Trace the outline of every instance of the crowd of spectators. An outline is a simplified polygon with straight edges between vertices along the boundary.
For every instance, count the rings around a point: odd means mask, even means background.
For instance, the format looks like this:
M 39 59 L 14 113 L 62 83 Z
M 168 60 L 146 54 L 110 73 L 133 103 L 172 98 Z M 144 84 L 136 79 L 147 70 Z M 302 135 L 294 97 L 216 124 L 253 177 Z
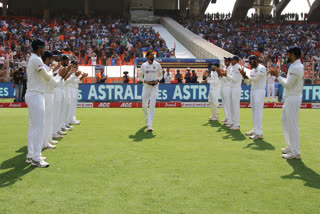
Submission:
M 236 22 L 229 20 L 221 20 L 217 21 L 213 20 L 211 15 L 208 15 L 203 18 L 199 18 L 177 19 L 182 25 L 201 37 L 235 55 L 239 55 L 244 61 L 249 55 L 253 54 L 259 56 L 262 63 L 266 65 L 270 63 L 274 65 L 281 65 L 283 70 L 286 71 L 288 67 L 285 62 L 285 58 L 286 48 L 293 45 L 300 46 L 303 51 L 302 61 L 312 63 L 316 65 L 319 61 L 320 51 L 320 24 L 309 24 L 306 22 L 283 22 L 280 24 L 276 24 L 272 21 L 268 21 L 267 17 L 261 18 L 260 22 L 255 19 L 249 19 L 244 22 Z M 312 69 L 317 77 L 318 78 L 319 74 L 318 70 Z
M 81 65 L 133 65 L 135 57 L 143 57 L 143 53 L 148 49 L 153 49 L 157 53 L 157 57 L 171 57 L 175 54 L 173 50 L 169 50 L 164 39 L 161 38 L 159 33 L 154 31 L 152 27 L 136 26 L 130 26 L 127 20 L 111 17 L 95 17 L 89 18 L 79 17 L 58 18 L 51 21 L 29 17 L 11 17 L 0 19 L 0 71 L 0 81 L 4 81 L 5 76 L 11 76 L 20 67 L 25 67 L 30 56 L 31 52 L 31 41 L 35 38 L 43 38 L 46 42 L 46 49 L 51 50 L 60 50 L 71 58 L 77 59 Z M 10 71 L 10 75 L 5 74 L 6 71 Z

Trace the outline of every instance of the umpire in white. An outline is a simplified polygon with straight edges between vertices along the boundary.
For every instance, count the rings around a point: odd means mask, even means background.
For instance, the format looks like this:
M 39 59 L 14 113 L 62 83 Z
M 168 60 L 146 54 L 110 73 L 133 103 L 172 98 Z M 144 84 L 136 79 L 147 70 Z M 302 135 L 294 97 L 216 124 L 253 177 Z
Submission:
M 245 133 L 246 135 L 250 137 L 250 139 L 261 139 L 263 138 L 262 127 L 262 121 L 264 102 L 265 95 L 266 79 L 266 74 L 267 72 L 265 66 L 261 65 L 258 61 L 258 60 L 257 56 L 253 55 L 252 54 L 249 58 L 249 63 L 252 69 L 249 78 L 242 67 L 241 71 L 240 71 L 244 79 L 246 84 L 249 85 L 251 84 L 251 100 L 252 116 L 254 129 L 250 131 Z
M 284 102 L 282 113 L 282 118 L 281 118 L 284 137 L 287 146 L 282 149 L 282 157 L 286 159 L 300 159 L 299 136 L 299 112 L 302 100 L 302 96 L 304 80 L 304 67 L 300 60 L 301 53 L 301 49 L 298 47 L 290 47 L 287 51 L 287 62 L 292 63 L 288 71 L 287 78 L 279 77 L 280 71 L 276 69 L 269 69 L 270 74 L 276 77 L 278 81 L 284 88 L 283 96 Z
M 152 50 L 148 50 L 146 55 L 147 59 L 147 62 L 143 63 L 141 66 L 139 73 L 139 80 L 143 82 L 142 97 L 142 106 L 144 114 L 145 120 L 145 124 L 148 128 L 148 131 L 153 131 L 152 126 L 153 119 L 155 108 L 156 101 L 158 94 L 159 81 L 162 79 L 163 75 L 162 68 L 160 64 L 158 62 L 154 61 L 154 53 Z M 149 113 L 148 110 L 148 103 L 150 99 L 149 109 Z
M 29 118 L 28 141 L 28 152 L 26 162 L 38 167 L 47 167 L 50 165 L 45 161 L 46 157 L 41 157 L 41 153 L 42 149 L 44 136 L 45 116 L 45 101 L 44 94 L 46 91 L 46 84 L 51 84 L 56 85 L 58 81 L 61 81 L 61 78 L 55 79 L 47 73 L 43 62 L 41 58 L 43 56 L 45 49 L 45 42 L 41 39 L 35 39 L 32 43 L 33 52 L 28 62 L 27 69 L 27 74 L 28 78 L 27 85 L 27 91 L 25 97 L 26 102 L 28 106 Z

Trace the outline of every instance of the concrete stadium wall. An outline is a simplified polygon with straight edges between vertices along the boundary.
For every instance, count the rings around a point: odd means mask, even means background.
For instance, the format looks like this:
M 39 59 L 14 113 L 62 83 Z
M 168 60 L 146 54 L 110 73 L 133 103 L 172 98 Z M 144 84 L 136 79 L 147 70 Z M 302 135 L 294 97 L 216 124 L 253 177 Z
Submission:
M 176 1 L 178 0 L 155 0 L 154 3 L 154 9 L 157 10 L 161 9 L 168 10 L 173 10 L 177 9 L 176 6 L 177 6 L 177 2 Z
M 161 24 L 183 45 L 196 57 L 199 58 L 215 58 L 221 60 L 223 63 L 223 58 L 226 57 L 231 57 L 234 55 L 229 52 L 228 52 L 221 48 L 209 42 L 197 35 L 193 33 L 189 30 L 185 28 L 181 25 L 171 18 L 167 17 L 161 17 L 160 20 L 160 24 Z

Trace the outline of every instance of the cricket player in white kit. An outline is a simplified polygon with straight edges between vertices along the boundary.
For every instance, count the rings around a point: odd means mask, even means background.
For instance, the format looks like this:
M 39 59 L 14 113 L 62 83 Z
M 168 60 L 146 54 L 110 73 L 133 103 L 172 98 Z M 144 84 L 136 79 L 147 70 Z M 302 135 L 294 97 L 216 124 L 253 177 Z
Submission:
M 301 159 L 299 145 L 300 141 L 299 132 L 299 112 L 302 100 L 302 96 L 304 80 L 304 67 L 300 60 L 301 53 L 301 49 L 298 47 L 292 47 L 287 50 L 287 61 L 292 63 L 288 71 L 287 79 L 280 76 L 279 77 L 280 71 L 276 69 L 269 69 L 270 74 L 276 77 L 281 85 L 284 87 L 283 97 L 284 101 L 281 118 L 284 137 L 287 146 L 282 149 L 282 157 L 286 159 Z
M 219 104 L 218 100 L 219 98 L 221 85 L 219 75 L 217 71 L 219 68 L 219 64 L 217 63 L 215 63 L 212 67 L 211 75 L 209 77 L 207 82 L 210 84 L 209 95 L 209 104 L 211 112 L 211 117 L 207 118 L 210 120 L 216 121 L 219 120 L 219 109 L 218 111 Z
M 163 78 L 163 74 L 161 65 L 158 62 L 154 61 L 154 54 L 152 50 L 148 50 L 146 55 L 147 59 L 147 62 L 143 63 L 141 66 L 139 73 L 139 80 L 143 82 L 142 97 L 142 106 L 144 114 L 145 120 L 145 124 L 148 128 L 148 131 L 153 131 L 152 126 L 153 118 L 155 109 L 155 105 L 158 94 L 159 81 Z M 150 100 L 149 107 L 149 113 L 148 110 L 148 103 Z
M 269 74 L 267 76 L 267 92 L 268 102 L 270 102 L 270 96 L 272 97 L 272 101 L 274 104 L 275 100 L 275 77 Z
M 249 78 L 242 67 L 241 72 L 246 84 L 249 85 L 251 84 L 251 106 L 253 123 L 254 129 L 250 131 L 245 133 L 246 135 L 250 137 L 250 139 L 261 139 L 263 138 L 262 127 L 262 122 L 264 102 L 265 95 L 266 79 L 266 74 L 267 72 L 265 66 L 261 65 L 258 61 L 258 60 L 257 56 L 253 55 L 252 54 L 249 58 L 249 63 L 252 69 Z
M 53 133 L 53 91 L 56 85 L 48 84 L 44 94 L 45 102 L 45 122 L 44 133 L 43 148 L 53 149 L 57 147 L 53 144 L 57 144 L 57 141 L 52 141 Z M 44 63 L 44 68 L 45 66 L 46 70 L 50 76 L 54 76 L 50 68 L 50 63 L 52 59 L 53 55 L 53 52 L 46 50 L 42 58 Z M 61 77 L 57 76 L 53 78 L 59 78 Z
M 231 74 L 225 74 L 227 79 L 230 81 L 230 101 L 231 123 L 227 124 L 227 128 L 228 127 L 232 130 L 240 130 L 240 102 L 241 92 L 242 76 L 239 69 L 240 69 L 239 60 L 240 59 L 238 56 L 234 56 L 231 61 L 232 66 L 232 70 Z
M 230 103 L 231 96 L 230 93 L 230 84 L 229 80 L 225 77 L 221 77 L 220 79 L 221 85 L 221 95 L 224 113 L 225 117 L 221 122 L 223 122 L 226 124 L 232 123 L 231 122 Z M 225 57 L 224 63 L 226 67 L 226 72 L 227 76 L 228 74 L 230 75 L 232 70 L 231 61 L 232 58 L 230 57 L 227 58 Z
M 41 57 L 44 53 L 45 47 L 45 42 L 41 39 L 35 39 L 32 43 L 33 52 L 28 62 L 27 69 L 28 80 L 27 83 L 27 91 L 25 97 L 26 102 L 28 106 L 29 118 L 28 143 L 28 152 L 26 162 L 31 164 L 37 167 L 47 167 L 50 165 L 45 161 L 46 157 L 41 157 L 41 153 L 43 144 L 44 131 L 45 123 L 45 100 L 44 95 L 47 83 L 51 84 L 56 85 L 57 81 L 61 81 L 61 78 L 57 80 L 48 74 L 45 68 Z

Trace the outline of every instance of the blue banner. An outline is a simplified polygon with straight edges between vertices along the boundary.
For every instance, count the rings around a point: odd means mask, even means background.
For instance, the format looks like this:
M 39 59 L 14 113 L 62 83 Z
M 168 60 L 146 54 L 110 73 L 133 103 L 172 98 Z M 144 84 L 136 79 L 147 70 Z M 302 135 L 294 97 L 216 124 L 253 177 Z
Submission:
M 11 98 L 15 97 L 15 88 L 12 86 L 15 84 L 8 82 L 4 83 L 0 83 L 0 98 Z
M 304 85 L 303 89 L 303 93 L 302 102 L 320 102 L 320 85 Z M 282 101 L 283 91 L 284 89 L 282 85 L 280 83 L 279 86 L 279 101 Z
M 141 101 L 142 88 L 143 84 L 79 84 L 79 101 L 95 102 L 110 101 Z M 157 101 L 166 101 L 203 102 L 208 100 L 209 86 L 208 84 L 160 84 Z M 320 102 L 320 85 L 305 85 L 303 92 L 303 102 Z M 15 89 L 12 87 L 13 83 L 0 83 L 0 98 L 11 98 L 15 97 Z M 250 102 L 250 86 L 242 85 L 241 102 Z M 282 100 L 283 87 L 279 84 L 279 100 Z
M 79 87 L 79 101 L 87 101 L 91 102 L 104 101 L 141 101 L 142 90 L 143 84 L 81 84 Z M 207 84 L 160 84 L 158 94 L 157 101 L 183 101 L 187 102 L 190 101 L 195 102 L 200 101 L 198 102 L 208 101 L 209 85 Z M 250 99 L 250 87 L 243 85 L 242 88 L 241 101 L 248 102 Z

